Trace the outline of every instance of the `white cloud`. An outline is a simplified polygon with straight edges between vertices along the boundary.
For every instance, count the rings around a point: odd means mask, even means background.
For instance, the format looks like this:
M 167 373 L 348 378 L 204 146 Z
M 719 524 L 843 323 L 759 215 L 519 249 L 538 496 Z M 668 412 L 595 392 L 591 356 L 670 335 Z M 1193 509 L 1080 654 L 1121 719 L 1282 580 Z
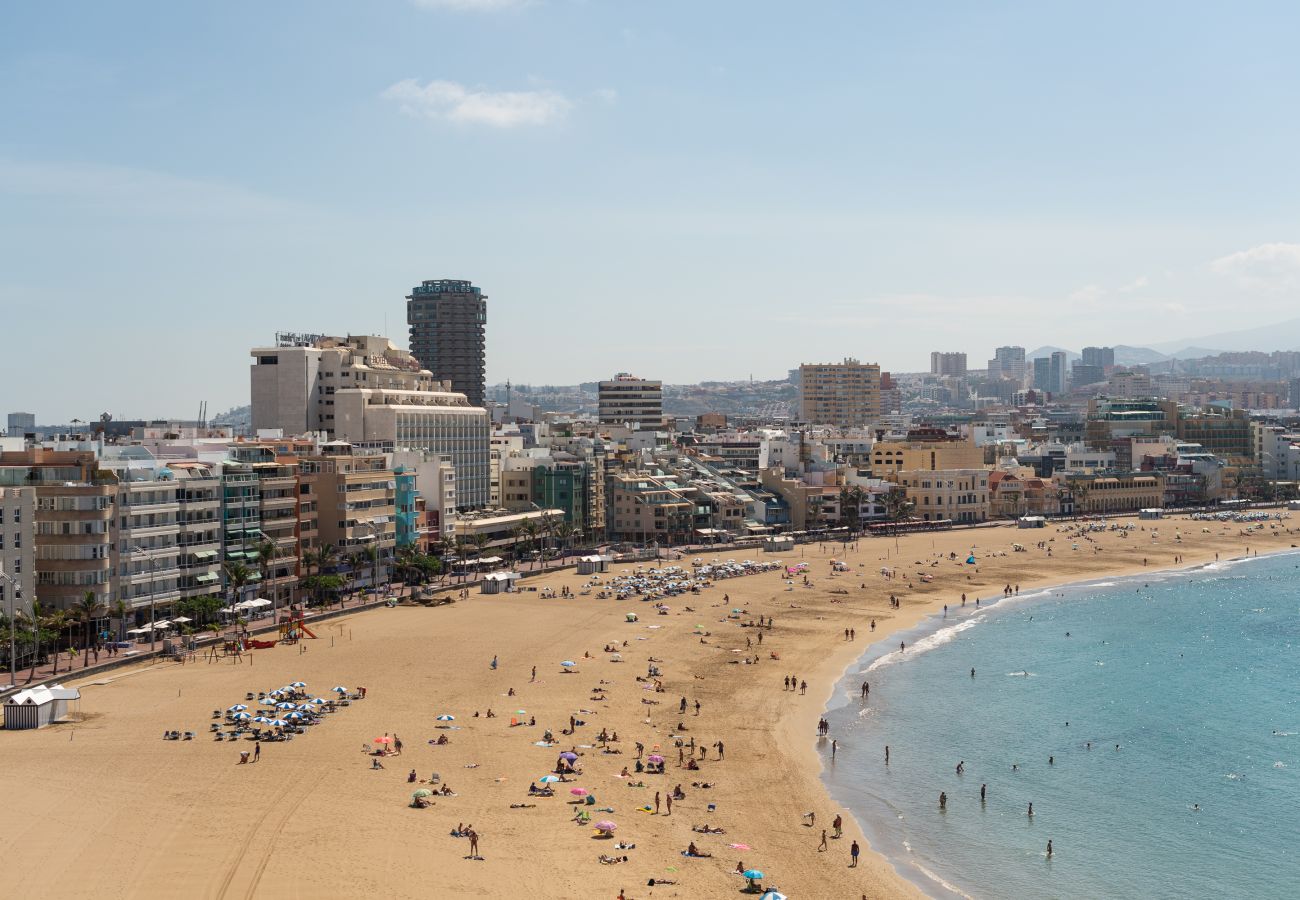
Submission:
M 1210 269 L 1217 274 L 1234 278 L 1242 287 L 1263 290 L 1281 290 L 1300 287 L 1300 244 L 1276 242 L 1261 245 L 1221 257 L 1211 262 Z
M 421 85 L 416 79 L 407 79 L 389 86 L 380 96 L 398 103 L 402 112 L 410 116 L 505 128 L 526 125 L 546 125 L 561 119 L 573 104 L 563 95 L 552 90 L 495 92 L 469 88 L 457 82 L 436 80 Z
M 601 88 L 593 92 L 593 95 L 599 100 L 607 104 L 613 104 L 617 102 L 618 96 L 617 91 L 611 88 Z
M 415 6 L 428 9 L 447 9 L 459 11 L 480 12 L 491 12 L 505 9 L 522 7 L 530 4 L 531 0 L 411 0 Z

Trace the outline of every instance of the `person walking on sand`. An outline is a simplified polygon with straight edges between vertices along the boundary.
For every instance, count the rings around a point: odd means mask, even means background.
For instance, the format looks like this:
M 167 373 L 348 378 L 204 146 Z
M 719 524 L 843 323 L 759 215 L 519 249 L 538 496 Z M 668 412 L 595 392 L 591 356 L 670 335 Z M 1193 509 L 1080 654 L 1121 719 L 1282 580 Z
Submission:
M 821 835 L 821 839 L 817 848 L 818 852 L 822 852 L 828 850 L 828 838 L 826 829 L 823 829 Z
M 256 762 L 260 760 L 261 750 L 261 744 L 259 741 L 255 746 L 253 757 L 253 761 Z
M 498 659 L 497 655 L 494 655 L 491 661 L 490 666 L 491 670 L 496 670 L 498 667 Z
M 658 815 L 660 811 L 661 798 L 661 794 L 657 791 L 654 798 L 655 814 Z
M 667 792 L 665 795 L 666 809 L 666 815 L 671 815 L 673 799 L 673 796 L 671 792 Z
M 470 842 L 470 858 L 479 858 L 479 847 L 478 849 L 479 834 L 471 828 L 468 834 Z
M 789 691 L 790 681 L 789 676 L 785 676 L 783 679 L 783 690 Z
M 536 667 L 534 664 L 531 671 L 530 683 L 535 682 L 536 678 Z
M 849 867 L 857 867 L 860 852 L 860 848 L 855 839 L 851 845 L 850 850 L 851 862 Z
M 800 685 L 800 691 L 801 695 L 806 694 L 807 685 L 806 681 L 802 681 Z
M 834 838 L 839 839 L 842 835 L 842 815 L 837 814 L 832 823 L 832 826 L 834 830 Z

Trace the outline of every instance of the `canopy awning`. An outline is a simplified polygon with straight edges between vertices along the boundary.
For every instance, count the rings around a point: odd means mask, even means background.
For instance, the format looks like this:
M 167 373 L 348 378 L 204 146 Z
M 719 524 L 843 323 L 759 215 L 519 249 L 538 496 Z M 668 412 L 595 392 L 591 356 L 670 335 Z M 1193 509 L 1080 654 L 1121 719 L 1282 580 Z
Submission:
M 207 559 L 215 559 L 218 555 L 217 551 L 211 550 L 206 550 L 202 551 L 197 551 L 192 554 L 193 558 L 202 560 Z
M 216 573 L 205 573 L 194 578 L 196 582 L 205 584 L 217 581 L 219 577 Z

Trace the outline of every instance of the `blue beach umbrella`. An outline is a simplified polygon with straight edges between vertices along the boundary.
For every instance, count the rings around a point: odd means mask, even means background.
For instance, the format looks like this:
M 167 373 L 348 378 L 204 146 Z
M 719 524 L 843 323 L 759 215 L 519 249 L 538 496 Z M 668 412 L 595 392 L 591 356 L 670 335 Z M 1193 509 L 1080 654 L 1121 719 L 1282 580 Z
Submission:
M 284 709 L 291 710 L 296 709 L 296 704 L 287 701 L 275 704 L 277 709 Z
M 332 690 L 333 692 L 341 694 L 345 694 L 349 691 L 346 687 L 340 686 L 335 686 Z
M 269 724 L 276 727 L 286 727 L 289 723 L 282 719 L 274 719 L 270 720 Z
M 277 702 L 274 698 L 270 697 L 262 699 L 258 701 L 260 705 L 275 706 Z
M 576 663 L 572 661 L 563 661 L 559 664 L 563 667 L 570 668 L 576 666 Z
M 318 706 L 326 705 L 329 701 L 322 697 L 318 697 L 311 700 L 310 704 Z
M 233 715 L 232 718 L 236 720 L 241 721 L 249 720 L 251 717 L 249 713 L 245 712 L 240 712 Z
M 296 709 L 301 712 L 314 712 L 315 710 L 311 703 L 304 703 L 297 706 Z
M 260 724 L 271 724 L 274 720 L 264 716 L 258 716 L 253 718 L 252 722 L 253 721 Z
M 237 704 L 229 708 L 228 707 L 228 712 L 236 713 L 246 711 L 249 707 L 244 704 Z
M 442 714 L 435 717 L 436 721 L 455 721 L 455 716 L 448 714 Z
M 755 869 L 750 869 L 743 872 L 743 877 L 752 880 L 762 880 L 765 876 L 763 872 Z
M 560 782 L 560 780 L 558 776 L 548 774 L 543 776 L 539 780 L 539 782 L 547 784 Z
M 290 684 L 291 687 L 296 688 L 301 688 L 306 687 L 306 682 L 297 681 Z
M 787 896 L 775 890 L 767 890 L 758 900 L 788 900 Z

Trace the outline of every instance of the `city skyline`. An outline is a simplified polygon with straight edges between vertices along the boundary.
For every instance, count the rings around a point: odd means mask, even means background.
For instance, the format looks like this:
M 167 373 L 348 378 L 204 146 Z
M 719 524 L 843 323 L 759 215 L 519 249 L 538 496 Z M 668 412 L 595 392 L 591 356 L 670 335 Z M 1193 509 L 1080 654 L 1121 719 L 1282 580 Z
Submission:
M 285 4 L 259 11 L 256 29 L 239 9 L 158 6 L 17 8 L 1 41 L 0 105 L 12 126 L 0 149 L 0 221 L 9 249 L 0 294 L 12 333 L 60 339 L 9 345 L 9 372 L 50 368 L 36 393 L 5 379 L 0 408 L 35 411 L 42 420 L 191 414 L 203 399 L 215 410 L 248 403 L 246 351 L 280 329 L 383 334 L 404 345 L 404 293 L 426 278 L 468 278 L 494 298 L 487 381 L 573 384 L 627 369 L 670 383 L 777 377 L 810 356 L 788 339 L 800 327 L 837 333 L 816 358 L 858 357 L 894 371 L 922 371 L 933 349 L 965 350 L 977 367 L 1012 333 L 1021 346 L 1148 345 L 1291 318 L 1300 277 L 1300 236 L 1292 216 L 1300 188 L 1289 174 L 1300 131 L 1278 115 L 1300 63 L 1285 44 L 1296 10 L 1276 3 L 1255 18 L 1229 18 L 1170 4 L 1093 7 L 1085 18 L 1016 3 L 987 8 L 804 10 L 733 4 L 645 8 L 561 2 Z M 630 345 L 625 330 L 652 307 L 664 332 Z M 723 342 L 748 351 L 720 365 Z M 71 365 L 45 367 L 55 350 Z

